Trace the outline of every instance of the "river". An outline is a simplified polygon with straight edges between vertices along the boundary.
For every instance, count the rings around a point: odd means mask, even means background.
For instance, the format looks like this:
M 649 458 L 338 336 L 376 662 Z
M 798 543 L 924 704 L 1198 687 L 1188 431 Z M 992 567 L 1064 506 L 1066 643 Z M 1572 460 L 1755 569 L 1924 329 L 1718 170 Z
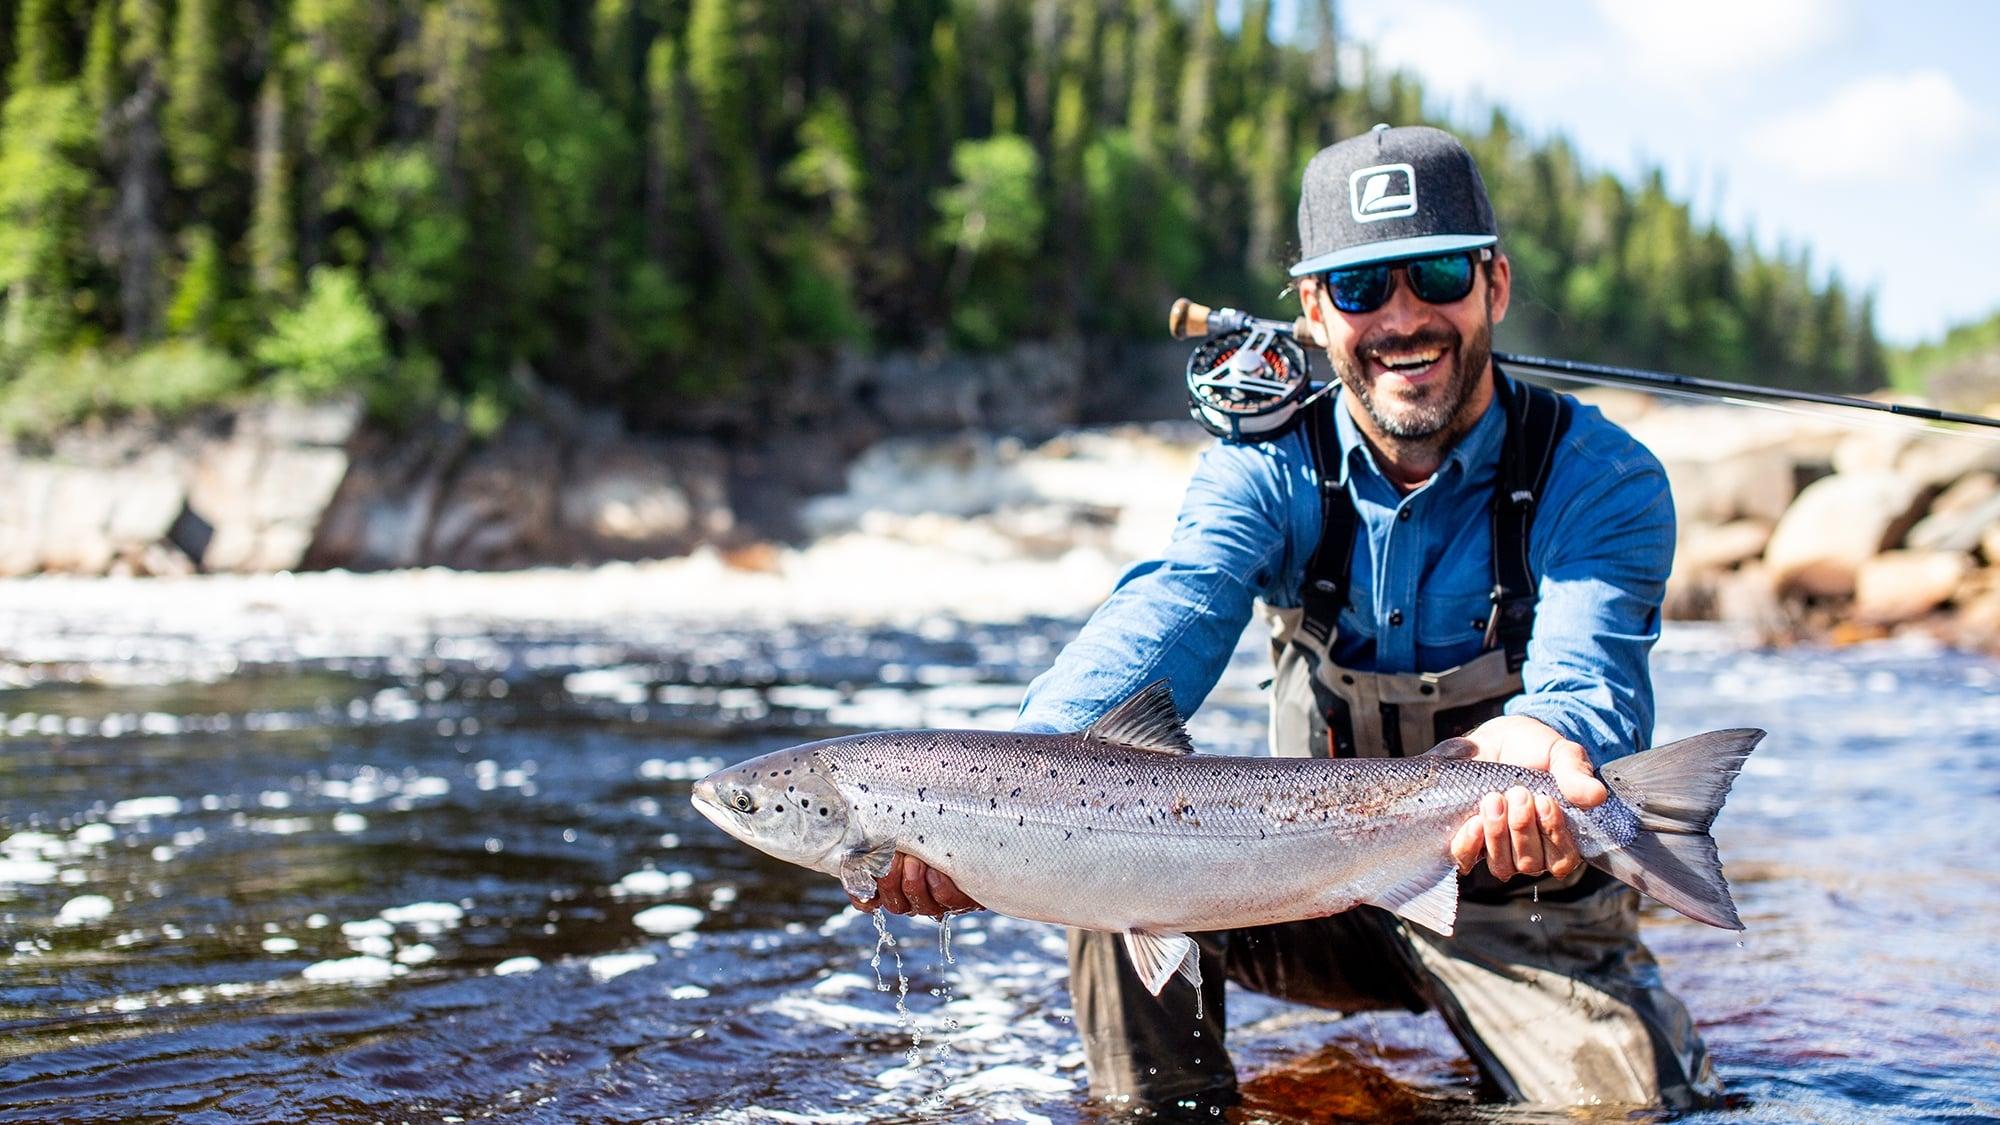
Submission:
M 830 732 L 886 726 L 1005 725 L 1024 686 L 1076 629 L 1073 616 L 976 625 L 939 614 L 899 624 L 724 624 L 671 620 L 407 630 L 366 642 L 302 633 L 135 632 L 115 620 L 15 613 L 0 669 L 0 1121 L 916 1121 L 1090 1121 L 1057 929 L 984 914 L 955 920 L 947 951 L 935 923 L 892 919 L 885 948 L 871 918 L 850 910 L 833 880 L 772 861 L 722 836 L 687 805 L 691 780 L 720 765 Z M 1673 626 L 1655 657 L 1661 740 L 1728 725 L 1769 728 L 1716 830 L 1748 931 L 1728 934 L 1649 906 L 1646 936 L 1701 1024 L 1732 1096 L 1729 1107 L 1689 1121 L 2000 1120 L 2000 988 L 1994 977 L 2000 874 L 1988 826 L 2000 795 L 2000 663 L 1914 644 L 1760 651 L 1712 629 Z M 1248 1079 L 1241 1120 L 1529 1120 L 1532 1114 L 1472 1105 L 1471 1070 L 1436 1017 L 1391 1013 L 1342 1019 L 1232 992 L 1230 1045 Z M 1191 730 L 1206 751 L 1254 754 L 1262 741 L 1262 653 L 1253 631 Z

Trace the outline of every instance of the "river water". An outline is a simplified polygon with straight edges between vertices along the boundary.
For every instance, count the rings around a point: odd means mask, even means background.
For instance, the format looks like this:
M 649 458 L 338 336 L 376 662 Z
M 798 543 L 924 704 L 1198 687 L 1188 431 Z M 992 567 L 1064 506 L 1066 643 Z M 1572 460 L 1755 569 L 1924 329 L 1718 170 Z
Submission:
M 947 951 L 933 922 L 891 919 L 889 948 L 829 879 L 769 860 L 721 835 L 688 807 L 690 781 L 719 765 L 832 732 L 888 726 L 1005 725 L 1026 683 L 1076 629 L 1072 619 L 975 626 L 941 616 L 899 627 L 651 623 L 416 632 L 357 646 L 304 635 L 231 643 L 199 636 L 137 636 L 75 617 L 14 634 L 0 671 L 0 1120 L 365 1121 L 1090 1121 L 1056 929 L 984 914 L 956 920 Z M 1744 648 L 1719 633 L 1676 627 L 1656 655 L 1661 741 L 1711 727 L 1768 727 L 1717 828 L 1748 933 L 1718 932 L 1649 906 L 1647 937 L 1702 1025 L 1733 1101 L 1700 1122 L 2000 1120 L 2000 869 L 1990 827 L 2000 806 L 2000 664 L 1910 645 L 1777 652 Z M 1232 993 L 1231 1046 L 1248 1081 L 1239 1120 L 1529 1120 L 1530 1113 L 1473 1106 L 1470 1070 L 1435 1017 L 1391 1013 L 1343 1019 Z M 1262 741 L 1262 656 L 1252 636 L 1191 730 L 1206 751 L 1254 754 Z

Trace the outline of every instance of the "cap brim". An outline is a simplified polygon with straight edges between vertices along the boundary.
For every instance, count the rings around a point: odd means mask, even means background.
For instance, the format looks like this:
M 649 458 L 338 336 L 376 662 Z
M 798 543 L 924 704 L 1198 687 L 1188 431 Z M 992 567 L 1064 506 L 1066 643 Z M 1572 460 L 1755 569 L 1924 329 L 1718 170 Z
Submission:
M 1351 247 L 1301 261 L 1290 268 L 1290 277 L 1301 277 L 1330 270 L 1482 248 L 1494 245 L 1499 240 L 1493 235 L 1462 235 L 1451 234 L 1412 237 Z

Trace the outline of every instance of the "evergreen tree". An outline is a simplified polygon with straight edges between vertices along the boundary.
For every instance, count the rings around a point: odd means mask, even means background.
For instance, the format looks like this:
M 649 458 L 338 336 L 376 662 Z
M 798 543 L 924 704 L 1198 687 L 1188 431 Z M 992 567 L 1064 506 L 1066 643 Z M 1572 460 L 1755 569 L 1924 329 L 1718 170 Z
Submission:
M 224 0 L 178 0 L 174 15 L 164 121 L 164 135 L 176 183 L 200 199 L 212 198 L 211 190 L 228 169 L 230 152 L 234 140 L 235 116 L 222 43 L 227 32 Z M 216 215 L 218 208 L 207 207 L 203 212 Z
M 250 273 L 253 291 L 268 301 L 282 301 L 292 296 L 297 288 L 291 167 L 286 134 L 286 97 L 278 74 L 270 73 L 265 78 L 256 108 L 254 201 L 249 234 Z

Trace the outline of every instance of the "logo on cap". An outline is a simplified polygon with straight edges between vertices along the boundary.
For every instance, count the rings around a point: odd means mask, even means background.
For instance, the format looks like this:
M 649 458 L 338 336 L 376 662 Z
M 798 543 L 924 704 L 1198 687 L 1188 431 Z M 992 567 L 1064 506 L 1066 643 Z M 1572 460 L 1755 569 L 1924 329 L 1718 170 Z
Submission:
M 1356 222 L 1364 223 L 1414 214 L 1418 208 L 1413 167 L 1406 162 L 1362 168 L 1350 176 L 1350 199 L 1352 216 Z

